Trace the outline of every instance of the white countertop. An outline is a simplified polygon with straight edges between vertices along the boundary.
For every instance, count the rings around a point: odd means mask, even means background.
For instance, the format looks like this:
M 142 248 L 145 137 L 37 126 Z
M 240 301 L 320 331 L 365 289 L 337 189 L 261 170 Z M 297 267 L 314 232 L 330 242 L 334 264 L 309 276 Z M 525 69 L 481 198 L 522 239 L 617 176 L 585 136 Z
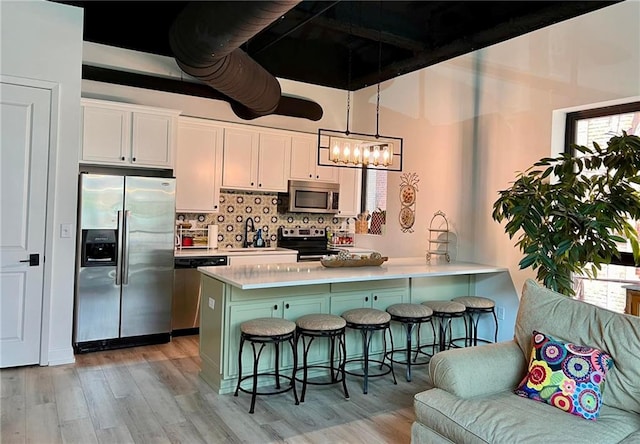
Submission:
M 176 249 L 174 252 L 174 257 L 198 257 L 221 256 L 239 256 L 262 255 L 278 255 L 297 254 L 296 250 L 279 247 L 267 247 L 263 248 L 233 248 L 229 249 L 219 248 L 214 249 L 202 248 L 190 248 Z M 342 247 L 330 247 L 337 249 L 344 249 L 352 253 L 369 253 L 375 251 L 374 249 L 361 248 L 355 247 Z
M 481 264 L 460 262 L 438 265 L 427 265 L 423 256 L 414 258 L 391 258 L 380 266 L 360 267 L 327 268 L 322 266 L 320 262 L 305 262 L 276 264 L 199 267 L 198 270 L 205 275 L 242 289 L 256 289 L 319 284 L 349 282 L 384 280 L 391 279 L 491 273 L 508 271 L 508 268 Z
M 193 248 L 184 248 L 180 250 L 175 250 L 174 257 L 198 257 L 221 256 L 240 256 L 263 255 L 289 255 L 293 254 L 297 255 L 297 251 L 295 250 L 278 247 L 271 247 L 267 248 L 243 248 L 221 249 Z

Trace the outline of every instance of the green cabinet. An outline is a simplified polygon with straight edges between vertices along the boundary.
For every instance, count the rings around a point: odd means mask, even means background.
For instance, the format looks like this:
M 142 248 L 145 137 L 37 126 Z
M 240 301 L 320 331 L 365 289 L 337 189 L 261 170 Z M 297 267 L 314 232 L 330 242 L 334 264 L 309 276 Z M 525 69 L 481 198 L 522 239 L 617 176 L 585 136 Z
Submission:
M 378 282 L 383 287 L 375 290 L 364 287 L 360 283 L 333 285 L 330 300 L 330 313 L 340 315 L 348 310 L 360 308 L 374 308 L 384 311 L 391 305 L 399 303 L 405 303 L 409 301 L 408 280 L 393 280 L 395 281 Z M 347 328 L 346 338 L 347 354 L 348 358 L 354 358 L 362 355 L 362 337 L 361 332 Z M 373 336 L 370 347 L 370 356 L 382 353 L 384 349 L 383 335 L 378 333 Z M 395 338 L 401 338 L 403 334 L 402 326 L 392 322 L 391 328 Z M 390 351 L 390 343 L 388 342 L 388 348 Z M 370 287 L 372 283 L 366 283 Z
M 228 340 L 226 365 L 224 377 L 236 377 L 238 373 L 238 355 L 241 331 L 240 327 L 243 322 L 258 318 L 278 318 L 287 319 L 295 322 L 297 318 L 307 314 L 318 313 L 328 313 L 328 297 L 320 295 L 321 296 L 306 296 L 298 299 L 288 298 L 282 298 L 243 302 L 230 304 L 228 308 Z M 264 372 L 274 368 L 275 350 L 273 346 L 269 345 L 263 349 L 260 359 L 259 371 Z M 280 357 L 280 369 L 290 369 L 293 365 L 293 358 L 290 346 L 282 343 Z M 246 342 L 243 351 L 243 375 L 249 374 L 252 369 L 253 361 L 253 351 L 250 343 Z M 326 355 L 321 347 L 314 347 L 309 359 L 318 362 L 324 360 Z M 258 344 L 255 350 L 259 350 Z

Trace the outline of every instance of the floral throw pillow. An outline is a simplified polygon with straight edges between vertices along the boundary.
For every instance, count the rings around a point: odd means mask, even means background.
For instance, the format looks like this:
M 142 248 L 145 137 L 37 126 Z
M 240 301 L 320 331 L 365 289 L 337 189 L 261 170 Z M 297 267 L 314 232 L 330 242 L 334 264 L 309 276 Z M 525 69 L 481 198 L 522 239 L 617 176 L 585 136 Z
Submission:
M 571 414 L 590 420 L 597 420 L 602 402 L 602 387 L 607 372 L 613 365 L 612 357 L 607 353 L 594 348 L 560 341 L 543 333 L 533 331 L 533 346 L 529 364 L 528 373 L 515 390 L 517 395 L 549 404 Z

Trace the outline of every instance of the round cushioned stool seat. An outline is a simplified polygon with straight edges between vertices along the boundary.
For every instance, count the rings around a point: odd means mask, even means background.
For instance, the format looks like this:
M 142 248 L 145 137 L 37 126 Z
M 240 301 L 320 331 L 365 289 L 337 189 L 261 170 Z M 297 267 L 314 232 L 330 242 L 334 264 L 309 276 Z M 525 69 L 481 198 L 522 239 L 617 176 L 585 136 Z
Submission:
M 347 323 L 363 325 L 370 325 L 383 324 L 389 322 L 391 319 L 391 315 L 385 311 L 367 308 L 361 308 L 359 309 L 353 309 L 345 312 L 341 315 Z
M 242 333 L 253 336 L 278 336 L 287 334 L 295 331 L 296 325 L 294 322 L 285 319 L 269 318 L 256 318 L 242 323 L 240 327 Z
M 445 314 L 450 314 L 461 313 L 465 311 L 466 307 L 462 303 L 453 301 L 426 301 L 421 304 L 432 309 L 434 314 L 442 313 Z
M 297 326 L 304 330 L 325 331 L 337 330 L 346 326 L 346 320 L 340 316 L 328 314 L 311 314 L 302 316 L 296 320 Z
M 387 308 L 387 312 L 392 316 L 404 318 L 423 318 L 427 317 L 432 316 L 433 310 L 425 305 L 419 304 L 400 303 L 392 305 Z
M 490 309 L 495 307 L 495 302 L 491 299 L 483 297 L 475 296 L 464 296 L 460 297 L 456 297 L 451 300 L 463 304 L 467 309 L 471 308 L 472 309 Z

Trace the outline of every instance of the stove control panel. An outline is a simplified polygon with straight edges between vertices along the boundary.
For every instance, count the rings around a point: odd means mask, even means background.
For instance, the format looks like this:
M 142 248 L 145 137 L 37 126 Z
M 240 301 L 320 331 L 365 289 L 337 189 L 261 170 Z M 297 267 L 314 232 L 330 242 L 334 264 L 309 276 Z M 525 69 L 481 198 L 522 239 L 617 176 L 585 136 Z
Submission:
M 326 237 L 325 229 L 321 228 L 280 228 L 279 233 L 280 237 L 290 237 L 288 238 L 297 237 L 305 237 L 322 238 Z

